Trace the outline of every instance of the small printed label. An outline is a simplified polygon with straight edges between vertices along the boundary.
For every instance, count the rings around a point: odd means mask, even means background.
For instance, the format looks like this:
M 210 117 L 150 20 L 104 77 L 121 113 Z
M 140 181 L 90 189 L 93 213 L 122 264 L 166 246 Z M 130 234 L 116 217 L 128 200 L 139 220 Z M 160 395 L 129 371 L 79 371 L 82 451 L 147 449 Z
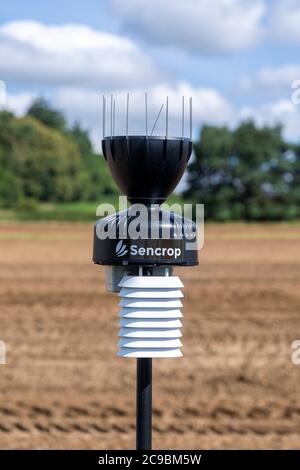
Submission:
M 150 259 L 153 260 L 164 260 L 168 261 L 172 260 L 181 261 L 183 256 L 182 249 L 182 245 L 181 240 L 166 240 L 152 241 L 154 240 L 133 241 L 121 240 L 116 243 L 115 250 L 116 257 L 119 258 L 140 260 Z

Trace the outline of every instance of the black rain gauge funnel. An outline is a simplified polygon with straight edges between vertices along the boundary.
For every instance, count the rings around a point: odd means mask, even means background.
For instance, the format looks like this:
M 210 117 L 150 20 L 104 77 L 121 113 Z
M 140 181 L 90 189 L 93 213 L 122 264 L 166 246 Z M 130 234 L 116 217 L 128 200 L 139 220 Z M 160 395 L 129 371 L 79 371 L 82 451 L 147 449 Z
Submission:
M 173 191 L 182 177 L 192 151 L 192 99 L 189 100 L 189 138 L 185 137 L 185 102 L 182 96 L 182 114 L 181 137 L 169 137 L 169 105 L 167 97 L 165 109 L 165 136 L 153 136 L 154 131 L 163 109 L 162 105 L 151 129 L 148 134 L 148 111 L 147 94 L 145 94 L 145 135 L 128 135 L 129 111 L 129 94 L 127 94 L 125 135 L 115 136 L 115 101 L 111 94 L 110 107 L 110 135 L 106 135 L 106 98 L 103 96 L 103 131 L 102 150 L 110 171 L 122 194 L 126 195 L 132 205 L 128 209 L 99 220 L 95 223 L 93 257 L 94 263 L 106 266 L 106 282 L 109 290 L 118 293 L 121 298 L 120 305 L 119 357 L 137 358 L 137 380 L 136 393 L 137 405 L 136 428 L 136 446 L 138 450 L 151 450 L 152 409 L 152 358 L 172 358 L 181 356 L 181 302 L 183 285 L 179 277 L 173 275 L 173 266 L 193 266 L 198 264 L 196 241 L 196 226 L 194 222 L 179 215 L 159 207 Z M 128 228 L 138 214 L 133 210 L 142 204 L 145 206 L 144 216 L 139 219 L 140 236 L 134 238 Z M 113 237 L 106 235 L 114 233 Z M 192 242 L 194 248 L 190 248 Z

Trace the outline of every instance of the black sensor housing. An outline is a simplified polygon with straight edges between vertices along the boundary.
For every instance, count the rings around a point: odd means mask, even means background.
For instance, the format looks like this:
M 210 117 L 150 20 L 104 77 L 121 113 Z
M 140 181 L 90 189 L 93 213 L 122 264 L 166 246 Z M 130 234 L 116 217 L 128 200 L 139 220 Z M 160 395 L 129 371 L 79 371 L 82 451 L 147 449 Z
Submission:
M 166 138 L 153 136 L 149 137 L 143 136 L 118 136 L 113 138 L 107 137 L 102 140 L 102 147 L 104 156 L 110 169 L 111 173 L 122 193 L 126 195 L 131 203 L 141 203 L 146 204 L 163 203 L 175 188 L 182 177 L 191 154 L 192 150 L 192 143 L 190 139 L 184 138 Z
M 194 222 L 175 213 L 164 210 L 160 206 L 173 191 L 182 177 L 192 152 L 192 140 L 185 138 L 170 138 L 154 136 L 115 136 L 102 139 L 102 146 L 103 154 L 113 177 L 122 193 L 126 196 L 132 205 L 128 210 L 111 215 L 96 222 L 94 232 L 93 260 L 96 264 L 125 266 L 130 265 L 145 265 L 149 266 L 170 265 L 190 266 L 198 264 L 196 241 L 197 241 L 196 226 Z M 132 222 L 136 221 L 139 216 L 140 236 L 132 237 L 129 227 Z M 139 203 L 144 205 L 143 215 L 138 213 Z

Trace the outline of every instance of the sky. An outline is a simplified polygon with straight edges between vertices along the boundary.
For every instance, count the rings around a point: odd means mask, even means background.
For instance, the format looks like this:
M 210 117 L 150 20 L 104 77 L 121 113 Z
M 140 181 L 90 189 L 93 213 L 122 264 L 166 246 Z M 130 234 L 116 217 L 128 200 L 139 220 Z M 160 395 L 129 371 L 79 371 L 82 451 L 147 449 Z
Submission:
M 225 125 L 233 128 L 244 119 L 253 118 L 259 126 L 281 123 L 285 137 L 291 141 L 300 141 L 300 104 L 291 98 L 296 86 L 300 87 L 300 61 L 299 57 L 300 37 L 300 0 L 76 0 L 54 0 L 50 2 L 11 0 L 0 5 L 0 78 L 6 87 L 6 107 L 21 116 L 35 97 L 44 96 L 51 104 L 65 113 L 70 123 L 78 121 L 88 130 L 96 147 L 102 136 L 102 95 L 106 95 L 106 133 L 110 132 L 110 94 L 115 96 L 115 134 L 125 134 L 126 94 L 130 92 L 129 119 L 129 134 L 145 133 L 145 91 L 148 99 L 148 126 L 151 130 L 162 104 L 164 105 L 154 133 L 165 134 L 166 96 L 169 103 L 169 135 L 182 135 L 182 96 L 185 95 L 185 135 L 189 134 L 189 97 L 193 97 L 193 136 L 197 135 L 202 124 Z

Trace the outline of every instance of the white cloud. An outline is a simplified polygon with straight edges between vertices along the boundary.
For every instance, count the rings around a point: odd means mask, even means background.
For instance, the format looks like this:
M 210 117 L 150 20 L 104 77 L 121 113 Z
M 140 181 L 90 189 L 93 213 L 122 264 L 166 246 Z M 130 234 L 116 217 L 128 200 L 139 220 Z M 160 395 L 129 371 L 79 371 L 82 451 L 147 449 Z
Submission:
M 91 27 L 79 24 L 67 24 L 60 26 L 49 26 L 33 21 L 14 21 L 5 24 L 1 27 L 1 31 L 8 37 L 15 39 L 44 51 L 56 53 L 71 53 L 80 51 L 97 49 L 97 51 L 110 49 L 111 51 L 124 52 L 135 52 L 136 46 L 130 40 L 120 37 L 94 30 Z
M 72 24 L 67 24 L 59 26 L 50 26 L 31 21 L 16 21 L 4 24 L 0 28 L 0 72 L 1 78 L 6 80 L 9 86 L 10 82 L 48 85 L 92 87 L 100 89 L 113 89 L 119 86 L 134 86 L 152 83 L 161 78 L 161 74 L 150 59 L 129 39 L 95 30 L 87 26 Z
M 278 0 L 275 2 L 271 2 L 271 7 L 269 11 L 269 18 L 268 23 L 269 33 L 273 39 L 278 40 L 282 42 L 289 42 L 293 43 L 300 44 L 300 4 L 299 0 Z
M 297 79 L 300 79 L 300 64 L 287 64 L 280 67 L 265 67 L 258 71 L 256 75 L 252 77 L 245 77 L 241 79 L 237 87 L 239 92 L 248 93 L 252 93 L 263 94 L 265 98 L 266 96 L 281 98 L 290 96 L 292 92 L 291 87 L 292 82 Z
M 189 137 L 189 97 L 193 96 L 193 112 L 194 132 L 203 123 L 217 124 L 222 125 L 229 121 L 233 118 L 232 108 L 225 98 L 214 89 L 206 88 L 194 88 L 186 83 L 180 83 L 170 84 L 166 83 L 148 88 L 148 129 L 150 133 L 162 103 L 166 103 L 166 97 L 169 96 L 169 135 L 181 135 L 181 97 L 185 95 L 185 135 Z M 72 89 L 59 89 L 53 97 L 53 103 L 58 107 L 66 112 L 70 122 L 79 118 L 83 125 L 91 130 L 94 143 L 99 142 L 102 137 L 102 98 L 100 94 L 92 90 Z M 145 102 L 144 89 L 133 89 L 130 95 L 129 120 L 129 134 L 145 134 Z M 116 102 L 116 118 L 115 135 L 125 134 L 126 106 L 126 90 L 120 90 L 113 95 Z M 165 105 L 155 129 L 154 135 L 165 135 Z M 106 132 L 110 134 L 110 98 L 108 94 L 107 101 Z
M 257 106 L 244 106 L 240 108 L 233 107 L 223 96 L 214 89 L 200 88 L 193 88 L 185 83 L 178 83 L 155 86 L 148 90 L 148 122 L 150 131 L 161 105 L 165 100 L 166 96 L 169 96 L 169 135 L 181 135 L 181 97 L 184 93 L 186 97 L 193 96 L 193 136 L 198 138 L 198 131 L 200 126 L 206 123 L 214 125 L 224 125 L 235 127 L 240 122 L 246 119 L 253 119 L 258 126 L 282 124 L 285 138 L 292 142 L 300 139 L 300 105 L 293 105 L 290 100 L 281 99 Z M 102 96 L 94 90 L 67 88 L 63 88 L 55 91 L 49 98 L 53 106 L 63 111 L 71 123 L 77 120 L 89 131 L 96 150 L 100 152 L 100 143 L 102 136 Z M 145 134 L 145 126 L 144 91 L 136 88 L 130 96 L 129 134 Z M 11 110 L 21 117 L 24 113 L 36 95 L 29 93 L 21 93 L 13 95 L 8 95 L 5 108 Z M 114 96 L 117 102 L 116 115 L 116 124 L 115 134 L 124 134 L 125 126 L 126 90 L 116 92 Z M 165 135 L 165 111 L 163 111 L 155 130 L 154 135 Z M 189 124 L 188 99 L 186 102 L 185 135 L 189 136 Z M 107 135 L 110 131 L 110 117 L 108 108 L 106 123 Z
M 33 93 L 23 92 L 22 93 L 12 94 L 7 94 L 6 96 L 6 100 L 5 104 L 1 105 L 0 108 L 1 110 L 4 109 L 11 111 L 18 116 L 23 116 L 26 112 L 28 108 L 36 96 L 37 95 Z
M 243 107 L 239 112 L 237 116 L 237 121 L 241 121 L 250 118 L 254 120 L 258 126 L 268 125 L 272 126 L 278 124 L 283 124 L 283 133 L 286 139 L 290 141 L 295 141 L 299 140 L 300 134 L 300 106 L 293 105 L 290 100 L 280 100 L 264 104 L 260 106 L 252 107 Z
M 120 16 L 124 29 L 135 34 L 152 43 L 162 45 L 175 46 L 192 52 L 208 54 L 238 51 L 254 45 L 259 41 L 263 33 L 262 21 L 265 11 L 265 5 L 263 0 L 207 0 L 113 0 L 114 12 Z

